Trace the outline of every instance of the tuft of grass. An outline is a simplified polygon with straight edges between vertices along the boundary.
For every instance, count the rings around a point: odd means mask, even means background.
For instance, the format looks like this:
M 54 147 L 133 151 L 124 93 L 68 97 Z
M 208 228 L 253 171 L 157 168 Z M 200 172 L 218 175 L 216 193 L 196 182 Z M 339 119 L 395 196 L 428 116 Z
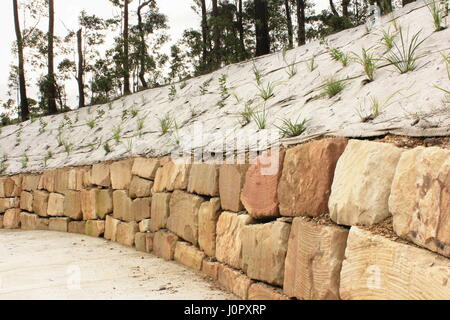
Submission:
M 240 113 L 241 119 L 240 124 L 241 122 L 242 127 L 243 127 L 250 123 L 252 120 L 255 113 L 255 108 L 251 106 L 251 104 L 250 103 L 246 103 L 243 111 Z
M 333 97 L 339 93 L 345 88 L 345 84 L 343 80 L 340 80 L 333 77 L 330 78 L 325 81 L 324 89 L 323 94 L 328 96 L 329 98 Z
M 393 48 L 395 40 L 396 34 L 397 33 L 392 33 L 388 30 L 383 30 L 381 39 L 380 41 L 382 45 L 386 48 L 386 52 L 390 51 Z
M 139 110 L 135 108 L 131 108 L 133 109 L 130 109 L 130 115 L 133 117 L 131 118 L 135 118 L 139 113 Z
M 22 157 L 21 163 L 22 165 L 22 169 L 24 169 L 28 167 L 29 159 L 28 155 L 25 152 Z
M 207 93 L 208 93 L 208 89 L 211 82 L 212 82 L 212 78 L 209 79 L 202 83 L 199 88 L 200 90 L 201 95 L 203 95 Z
M 262 110 L 260 111 L 256 111 L 252 114 L 252 118 L 253 120 L 256 124 L 259 130 L 261 130 L 266 129 L 267 125 L 268 112 L 267 111 L 265 105 L 264 105 Z
M 122 128 L 121 125 L 118 125 L 113 128 L 113 138 L 114 140 L 117 144 L 120 143 L 121 139 Z
M 147 116 L 143 116 L 143 117 L 138 118 L 137 123 L 137 128 L 140 133 L 143 130 L 144 126 Z
M 256 82 L 258 86 L 262 83 L 263 76 L 262 71 L 258 69 L 254 61 L 253 62 L 252 69 L 254 76 Z
M 370 96 L 369 99 L 369 107 L 367 108 L 366 102 L 364 99 L 364 105 L 360 105 L 359 111 L 357 111 L 360 118 L 362 122 L 367 122 L 367 121 L 376 119 L 381 114 L 382 110 L 396 102 L 394 101 L 390 101 L 402 90 L 398 90 L 392 94 L 384 101 L 382 101 L 378 98 L 374 96 Z M 369 109 L 369 113 L 368 114 L 365 110 Z
M 450 80 L 450 56 L 445 54 L 445 53 L 440 52 L 443 58 L 444 63 L 446 64 L 446 68 L 449 82 Z M 440 87 L 434 84 L 433 87 L 445 93 L 445 97 L 443 101 L 443 102 L 447 104 L 450 103 L 450 91 L 446 89 Z
M 345 67 L 348 65 L 349 59 L 349 54 L 345 53 L 342 51 L 336 48 L 331 48 L 330 51 L 330 55 L 333 60 L 341 62 L 344 67 Z
M 131 137 L 129 140 L 128 138 L 126 145 L 127 153 L 132 154 L 133 148 L 133 140 Z
M 96 120 L 92 119 L 90 120 L 86 123 L 89 128 L 92 129 L 95 127 L 95 121 Z
M 174 127 L 175 123 L 175 119 L 168 113 L 163 118 L 159 119 L 159 122 L 162 135 L 164 135 L 166 134 Z
M 290 79 L 296 75 L 298 73 L 296 63 L 297 65 L 297 59 L 295 56 L 293 60 L 289 62 L 287 59 L 287 49 L 285 46 L 282 51 L 282 54 L 283 60 L 286 65 L 286 72 L 289 78 Z
M 446 28 L 443 24 L 443 18 L 446 14 L 447 9 L 446 9 L 445 5 L 442 1 L 432 0 L 426 1 L 428 0 L 424 0 L 424 2 L 428 8 L 433 18 L 433 22 L 434 26 L 436 32 L 443 30 Z
M 259 93 L 256 95 L 258 96 L 265 101 L 269 100 L 270 98 L 274 96 L 274 91 L 275 89 L 280 83 L 273 81 L 275 82 L 273 82 L 270 81 L 265 84 L 261 83 L 261 84 L 257 86 Z
M 101 118 L 105 115 L 105 111 L 102 109 L 98 109 L 97 112 L 97 118 Z
M 354 60 L 362 66 L 367 77 L 369 81 L 373 81 L 374 79 L 377 68 L 376 61 L 378 60 L 374 57 L 374 53 L 369 51 L 371 50 L 370 49 L 366 50 L 367 49 L 363 48 L 362 49 L 361 57 L 355 53 L 353 53 L 355 57 Z
M 408 39 L 408 35 L 404 36 L 403 31 L 400 27 L 399 35 L 400 33 L 400 44 L 394 43 L 394 46 L 390 53 L 386 58 L 387 62 L 395 67 L 401 74 L 416 70 L 417 52 L 419 46 L 427 39 L 418 40 L 421 33 L 421 30 L 414 34 L 411 39 Z
M 44 158 L 44 167 L 48 166 L 47 165 L 48 159 L 49 161 L 52 157 L 53 159 L 53 155 L 52 151 L 48 151 L 47 155 Z
M 39 120 L 40 125 L 39 132 L 41 135 L 44 131 L 45 133 L 45 128 L 47 127 L 48 123 L 46 122 L 41 118 Z
M 68 156 L 71 153 L 72 149 L 72 144 L 66 141 L 63 142 L 64 149 Z
M 309 120 L 305 119 L 304 120 L 300 122 L 296 121 L 292 121 L 291 119 L 283 119 L 282 122 L 282 126 L 278 127 L 279 126 L 276 126 L 280 131 L 282 138 L 286 138 L 295 137 L 301 135 L 306 129 L 306 125 L 308 121 Z
M 230 96 L 229 91 L 227 85 L 227 79 L 226 75 L 223 74 L 219 79 L 218 81 L 219 81 L 220 94 L 221 98 L 218 103 L 218 106 L 221 108 L 225 106 L 225 100 Z
M 315 63 L 315 56 L 314 56 L 310 58 L 311 59 L 307 61 L 306 64 L 309 71 L 312 72 L 317 68 L 317 65 Z
M 174 101 L 174 100 L 176 97 L 177 92 L 176 88 L 174 84 L 172 84 L 169 89 L 169 96 L 168 94 L 169 101 Z
M 8 159 L 7 155 L 5 154 L 4 154 L 0 162 L 0 174 L 4 174 L 6 171 L 8 167 L 7 163 Z
M 103 146 L 104 150 L 106 154 L 106 155 L 112 152 L 112 149 L 108 142 L 106 142 Z

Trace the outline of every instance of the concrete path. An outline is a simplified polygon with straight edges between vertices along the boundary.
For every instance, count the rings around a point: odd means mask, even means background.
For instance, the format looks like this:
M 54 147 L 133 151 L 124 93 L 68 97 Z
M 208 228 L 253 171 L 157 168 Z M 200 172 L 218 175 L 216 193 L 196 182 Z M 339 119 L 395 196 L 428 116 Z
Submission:
M 153 300 L 190 299 L 199 300 L 236 299 L 233 295 L 223 292 L 212 282 L 202 275 L 173 262 L 167 262 L 150 254 L 142 253 L 115 243 L 82 235 L 44 231 L 0 230 L 0 299 L 126 299 L 149 299 Z

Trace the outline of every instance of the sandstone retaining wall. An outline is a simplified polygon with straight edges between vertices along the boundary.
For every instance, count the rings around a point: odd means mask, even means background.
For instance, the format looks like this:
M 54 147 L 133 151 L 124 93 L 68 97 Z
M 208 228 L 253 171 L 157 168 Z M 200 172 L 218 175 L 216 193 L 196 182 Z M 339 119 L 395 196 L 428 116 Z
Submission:
M 166 158 L 160 159 L 134 158 L 82 167 L 65 168 L 39 173 L 0 177 L 0 228 L 69 232 L 104 238 L 168 260 L 175 260 L 214 279 L 225 289 L 244 299 L 450 299 L 450 150 L 435 148 L 402 149 L 385 143 L 342 139 L 324 139 L 283 150 L 279 154 L 263 153 L 255 164 L 195 164 L 175 163 Z

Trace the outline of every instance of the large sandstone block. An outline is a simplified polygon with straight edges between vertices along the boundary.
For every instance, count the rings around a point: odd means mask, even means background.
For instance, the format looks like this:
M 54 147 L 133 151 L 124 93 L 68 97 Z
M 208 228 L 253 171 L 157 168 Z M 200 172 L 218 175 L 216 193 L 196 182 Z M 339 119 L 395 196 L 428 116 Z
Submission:
M 189 177 L 188 192 L 197 194 L 202 195 L 210 196 L 214 197 L 219 195 L 219 166 L 215 164 L 203 163 L 198 163 L 192 165 Z
M 244 207 L 241 201 L 241 191 L 244 185 L 247 171 L 250 165 L 246 164 L 221 164 L 219 172 L 219 189 L 221 204 L 222 209 L 228 211 L 239 212 L 244 210 Z
M 20 215 L 20 221 L 21 229 L 26 230 L 36 230 L 37 228 L 38 215 L 32 214 L 25 212 L 21 212 Z
M 220 263 L 214 261 L 210 261 L 210 259 L 204 259 L 202 263 L 202 273 L 206 275 L 212 279 L 217 281 L 218 277 L 218 272 L 220 264 Z
M 120 222 L 120 223 L 117 228 L 117 234 L 116 236 L 117 242 L 122 244 L 128 246 L 132 247 L 134 244 L 135 235 L 139 230 L 138 224 L 137 223 L 133 221 L 134 222 Z
M 22 177 L 18 176 L 11 176 L 13 177 L 8 177 L 0 178 L 0 197 L 19 197 L 21 192 L 22 192 Z
M 103 163 L 98 163 L 93 165 L 92 167 L 91 174 L 91 180 L 92 184 L 102 187 L 110 187 L 111 185 L 110 172 L 110 164 L 109 164 L 102 162 Z
M 83 220 L 90 220 L 103 219 L 108 214 L 113 212 L 113 206 L 112 191 L 108 189 L 93 189 L 89 190 L 83 190 L 81 193 L 81 207 L 83 214 Z
M 207 256 L 213 257 L 215 256 L 216 240 L 216 227 L 220 214 L 220 209 L 221 207 L 219 198 L 214 198 L 209 201 L 202 203 L 199 209 L 198 218 L 198 223 L 199 227 L 198 232 L 198 239 L 199 247 L 204 251 Z
M 173 260 L 174 258 L 176 244 L 179 238 L 174 234 L 170 232 L 164 231 L 159 231 L 154 234 L 153 243 L 153 253 L 157 256 L 166 260 Z
M 130 222 L 135 220 L 134 214 L 131 208 L 133 203 L 132 199 L 128 197 L 128 192 L 124 190 L 116 190 L 113 194 L 113 217 L 117 219 Z
M 103 220 L 88 220 L 87 222 L 86 220 L 85 230 L 85 234 L 89 236 L 96 237 L 100 237 L 104 235 L 105 229 L 105 221 Z
M 205 253 L 188 243 L 180 241 L 178 241 L 175 248 L 174 259 L 178 262 L 194 270 L 201 271 L 202 267 L 202 262 L 205 256 Z
M 0 229 L 3 229 L 3 222 L 4 216 L 2 215 L 0 215 Z
M 148 197 L 151 195 L 151 190 L 153 185 L 153 181 L 148 180 L 141 178 L 137 176 L 133 176 L 129 189 L 129 195 L 131 198 L 135 198 Z
M 174 161 L 170 161 L 166 163 L 161 167 L 157 170 L 154 183 L 152 190 L 153 193 L 157 193 L 169 191 L 180 190 L 184 190 L 187 188 L 188 184 L 191 165 L 184 162 L 180 160 L 175 162 Z
M 38 187 L 39 190 L 45 190 L 49 192 L 55 192 L 55 182 L 57 170 L 50 170 L 42 173 Z
M 140 157 L 142 158 L 136 158 L 134 161 L 132 169 L 132 174 L 138 176 L 142 178 L 149 179 L 153 180 L 156 176 L 156 172 L 160 165 L 160 163 L 159 159 L 144 158 Z
M 335 138 L 315 141 L 294 147 L 286 151 L 283 167 L 283 172 L 278 187 L 278 196 L 280 212 L 281 216 L 318 216 L 324 213 L 328 213 L 328 202 L 331 191 L 331 187 L 337 162 L 347 146 L 347 139 Z
M 13 208 L 15 209 L 10 209 L 6 210 L 6 211 L 3 218 L 3 228 L 8 229 L 16 229 L 20 228 L 20 216 L 21 210 L 17 208 Z
M 118 241 L 117 240 L 117 233 L 118 225 L 120 224 L 120 220 L 114 218 L 108 215 L 106 216 L 105 225 L 105 230 L 104 237 L 106 240 L 110 240 L 114 242 Z
M 288 300 L 288 296 L 287 298 L 281 291 L 281 290 L 263 283 L 258 282 L 253 284 L 249 287 L 248 294 L 248 300 Z
M 137 251 L 143 252 L 147 252 L 146 249 L 146 234 L 144 233 L 139 232 L 135 234 L 135 238 L 134 243 Z
M 59 217 L 57 218 L 50 218 L 48 227 L 50 231 L 68 232 L 68 224 L 70 220 L 69 218 L 65 218 Z
M 396 242 L 357 227 L 352 227 L 349 234 L 341 273 L 340 290 L 341 298 L 347 300 L 421 300 L 450 299 L 450 260 L 426 250 L 410 245 Z
M 68 225 L 68 232 L 70 233 L 81 234 L 85 234 L 86 228 L 86 221 L 70 221 Z
M 149 253 L 153 251 L 153 245 L 154 237 L 154 233 L 147 233 L 145 234 L 145 238 L 146 246 L 145 244 L 146 252 L 148 252 Z
M 33 196 L 31 192 L 23 191 L 20 196 L 20 207 L 21 209 L 29 212 L 33 212 Z
M 78 191 L 74 191 L 70 190 L 65 193 L 64 206 L 64 216 L 68 217 L 74 220 L 82 220 L 83 216 L 81 206 L 81 193 Z
M 283 287 L 284 293 L 290 297 L 295 297 L 302 300 L 335 300 L 340 298 L 339 292 L 340 274 L 346 246 L 348 230 L 334 225 L 321 225 L 313 221 L 301 218 L 295 218 L 292 225 L 285 264 L 284 284 Z
M 69 191 L 69 175 L 70 169 L 63 168 L 61 169 L 57 169 L 55 174 L 54 183 L 54 189 L 56 193 L 65 194 L 68 189 Z
M 131 211 L 134 217 L 135 221 L 139 222 L 145 219 L 147 219 L 151 217 L 151 200 L 153 200 L 150 197 L 146 198 L 138 198 L 134 200 L 133 201 L 131 205 Z
M 285 152 L 283 151 L 278 152 L 266 151 L 260 156 L 256 158 L 256 164 L 251 165 L 247 171 L 244 185 L 241 196 L 241 200 L 245 208 L 250 215 L 255 218 L 275 217 L 279 215 L 279 211 L 277 191 L 279 179 L 281 175 Z
M 42 230 L 46 231 L 49 230 L 49 219 L 47 218 L 38 217 L 37 221 L 37 225 L 36 230 Z
M 47 212 L 48 206 L 49 193 L 46 191 L 40 190 L 37 190 L 33 191 L 33 212 L 37 214 L 42 217 L 46 217 L 48 216 Z
M 41 177 L 40 175 L 32 174 L 26 174 L 28 175 L 24 175 L 22 179 L 22 191 L 27 191 L 31 192 L 38 189 L 39 183 Z
M 48 205 L 47 212 L 48 216 L 58 217 L 63 216 L 64 216 L 64 196 L 60 194 L 54 193 L 50 193 L 48 200 Z
M 139 232 L 143 233 L 148 232 L 150 231 L 151 219 L 143 219 L 143 220 L 139 222 Z
M 0 198 L 0 213 L 2 213 L 6 212 L 6 210 L 14 208 L 18 208 L 20 204 L 20 202 L 19 198 Z
M 223 212 L 220 216 L 216 228 L 216 256 L 217 260 L 238 269 L 242 267 L 242 231 L 245 226 L 255 222 L 249 215 L 239 214 L 228 212 Z
M 79 191 L 83 190 L 83 189 L 91 186 L 91 184 L 90 169 L 86 167 L 78 167 L 76 168 L 72 168 L 68 170 L 68 177 L 67 188 L 70 190 Z
M 170 212 L 170 201 L 171 193 L 156 193 L 152 195 L 151 210 L 151 217 L 150 230 L 153 232 L 166 228 L 167 222 Z
M 195 245 L 198 243 L 198 213 L 200 206 L 205 200 L 201 197 L 177 190 L 172 195 L 170 201 L 170 214 L 167 220 L 167 228 L 176 234 L 181 238 Z
M 376 224 L 389 217 L 388 202 L 395 170 L 403 150 L 389 144 L 368 141 L 350 140 L 336 167 L 334 179 L 329 200 L 329 209 L 331 218 L 338 224 L 349 225 L 371 225 Z
M 446 256 L 450 258 L 450 150 L 441 149 L 436 147 L 428 148 L 420 147 L 403 153 L 398 164 L 392 186 L 391 194 L 389 200 L 389 209 L 393 216 L 393 224 L 395 232 L 401 237 L 408 239 L 419 245 Z
M 285 260 L 288 244 L 289 235 L 291 226 L 287 223 L 277 221 L 264 224 L 248 225 L 244 226 L 242 232 L 242 270 L 252 279 L 264 281 L 270 284 L 281 286 L 283 285 Z
M 111 164 L 110 167 L 111 184 L 113 189 L 120 190 L 128 190 L 131 182 L 132 174 L 131 172 L 133 164 L 133 159 L 128 159 L 126 160 L 118 161 Z
M 248 293 L 249 289 L 253 282 L 250 278 L 238 271 L 224 265 L 220 264 L 218 268 L 218 282 L 225 290 L 230 292 L 234 294 L 240 298 L 244 300 L 248 300 Z

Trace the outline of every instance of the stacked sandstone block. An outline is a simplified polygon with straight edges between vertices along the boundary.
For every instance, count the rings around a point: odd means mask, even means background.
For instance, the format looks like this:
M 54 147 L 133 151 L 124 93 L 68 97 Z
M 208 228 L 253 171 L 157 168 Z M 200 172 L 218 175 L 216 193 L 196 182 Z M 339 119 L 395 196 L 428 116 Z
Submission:
M 253 165 L 238 164 L 190 163 L 166 158 L 156 159 L 138 158 L 98 164 L 89 167 L 67 168 L 42 173 L 0 178 L 0 227 L 49 230 L 81 233 L 121 243 L 168 260 L 175 260 L 214 279 L 225 289 L 244 299 L 450 299 L 450 151 L 438 148 L 401 149 L 385 143 L 330 138 L 311 142 L 278 152 L 264 152 Z M 389 229 L 387 235 L 376 231 L 381 227 Z

